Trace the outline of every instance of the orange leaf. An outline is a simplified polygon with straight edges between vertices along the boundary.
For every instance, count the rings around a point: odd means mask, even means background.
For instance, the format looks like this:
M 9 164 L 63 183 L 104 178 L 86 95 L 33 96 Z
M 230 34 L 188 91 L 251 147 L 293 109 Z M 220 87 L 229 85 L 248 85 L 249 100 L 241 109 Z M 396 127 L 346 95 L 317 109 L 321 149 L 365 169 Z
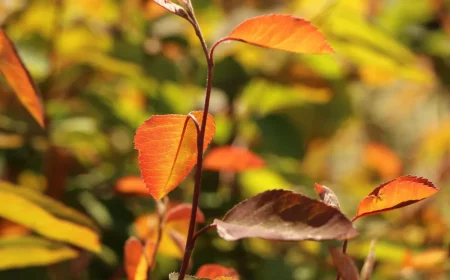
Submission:
M 360 202 L 356 215 L 353 221 L 361 217 L 376 214 L 409 205 L 426 198 L 436 193 L 439 189 L 434 186 L 431 182 L 424 178 L 412 176 L 408 175 L 408 176 L 399 177 L 393 180 L 379 186 Z
M 21 60 L 13 44 L 4 31 L 0 28 L 0 70 L 11 87 L 15 92 L 21 102 L 26 108 L 41 127 L 44 127 L 44 122 L 43 109 L 33 82 L 30 75 Z
M 181 258 L 183 253 L 184 247 L 180 248 L 179 243 L 185 244 L 189 225 L 190 212 L 193 207 L 189 204 L 180 204 L 175 206 L 169 206 L 166 216 L 165 224 L 162 233 L 161 241 L 158 252 L 167 256 L 178 258 Z M 134 223 L 134 229 L 137 235 L 140 239 L 154 242 L 157 238 L 158 220 L 158 216 L 155 212 L 151 214 L 143 215 L 136 219 Z M 204 214 L 198 209 L 196 222 L 204 222 Z
M 407 267 L 412 268 L 419 270 L 435 269 L 440 264 L 445 263 L 448 257 L 448 253 L 447 250 L 440 248 L 433 248 L 413 255 L 410 251 L 406 251 L 403 261 L 403 267 Z
M 259 168 L 265 165 L 265 164 L 262 158 L 247 149 L 229 146 L 225 146 L 211 150 L 205 158 L 204 163 L 204 168 L 207 169 L 219 171 L 225 171 L 240 172 L 249 169 Z
M 230 277 L 230 279 L 234 280 L 238 280 L 239 276 L 237 272 L 234 268 L 227 267 L 216 264 L 205 264 L 200 267 L 197 272 L 196 277 L 201 277 L 205 278 L 214 279 L 221 277 Z
M 116 191 L 121 193 L 128 194 L 134 194 L 139 195 L 150 196 L 149 190 L 147 188 L 145 183 L 141 177 L 137 176 L 127 176 L 120 178 L 116 183 L 116 188 L 115 186 Z
M 134 237 L 130 237 L 125 244 L 124 252 L 125 264 L 125 269 L 127 276 L 129 280 L 146 280 L 147 278 L 148 263 L 144 255 L 144 249 L 140 241 Z
M 243 22 L 238 26 L 225 38 L 220 41 L 233 40 L 240 41 L 262 47 L 299 53 L 320 54 L 333 53 L 334 51 L 331 46 L 327 43 L 323 34 L 314 27 L 309 21 L 289 15 L 276 14 L 254 17 Z
M 166 223 L 177 221 L 183 221 L 190 220 L 190 217 L 192 209 L 192 205 L 187 203 L 183 203 L 176 206 L 168 210 L 166 216 Z M 204 222 L 204 216 L 200 209 L 197 210 L 196 221 L 199 222 Z
M 139 164 L 142 176 L 152 196 L 157 200 L 162 198 L 179 185 L 188 174 L 196 163 L 197 149 L 197 132 L 195 124 L 191 119 L 184 115 L 154 115 L 137 129 L 135 137 L 135 148 L 139 150 Z M 204 152 L 212 139 L 215 132 L 215 125 L 212 116 L 208 114 L 203 151 Z M 196 119 L 200 124 L 203 117 L 203 111 L 190 112 Z
M 390 149 L 386 146 L 382 145 L 378 143 L 369 143 L 366 148 L 365 155 L 366 165 L 374 169 L 379 173 L 382 178 L 392 178 L 399 175 L 402 170 L 402 163 L 398 156 Z
M 4 219 L 0 219 L 0 237 L 4 238 L 5 237 L 13 237 L 22 236 L 26 235 L 30 233 L 30 229 L 22 225 Z

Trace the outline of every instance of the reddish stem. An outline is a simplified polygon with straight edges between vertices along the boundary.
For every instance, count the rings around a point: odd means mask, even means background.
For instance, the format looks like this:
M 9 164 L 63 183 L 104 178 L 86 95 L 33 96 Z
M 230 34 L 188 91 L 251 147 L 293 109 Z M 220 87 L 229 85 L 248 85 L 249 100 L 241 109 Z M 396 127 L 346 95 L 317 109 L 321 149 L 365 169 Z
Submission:
M 195 182 L 189 228 L 184 254 L 179 276 L 178 280 L 183 280 L 186 274 L 189 263 L 196 239 L 197 236 L 194 236 L 195 227 L 198 204 L 201 186 L 201 182 L 203 159 L 203 153 L 204 139 L 209 108 L 212 85 L 213 72 L 214 66 L 213 60 L 209 53 L 207 46 L 195 16 L 191 5 L 189 5 L 188 14 L 192 20 L 192 24 L 195 30 L 196 34 L 200 41 L 207 61 L 207 81 L 204 106 L 203 115 L 201 126 L 197 140 L 197 164 L 195 176 Z

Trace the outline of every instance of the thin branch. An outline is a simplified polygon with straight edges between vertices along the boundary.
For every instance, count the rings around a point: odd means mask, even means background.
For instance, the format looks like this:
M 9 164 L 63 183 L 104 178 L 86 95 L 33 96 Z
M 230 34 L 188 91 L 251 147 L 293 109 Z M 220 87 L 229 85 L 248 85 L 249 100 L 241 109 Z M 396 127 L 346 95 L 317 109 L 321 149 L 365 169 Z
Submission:
M 192 24 L 195 30 L 196 34 L 200 41 L 207 61 L 207 81 L 204 106 L 201 128 L 197 136 L 197 166 L 195 176 L 195 183 L 193 197 L 191 214 L 188 233 L 185 250 L 179 276 L 179 280 L 183 280 L 186 274 L 191 256 L 195 244 L 196 236 L 194 239 L 194 234 L 199 197 L 200 193 L 203 159 L 203 152 L 204 140 L 211 93 L 214 64 L 212 59 L 210 59 L 209 51 L 194 13 L 194 10 L 190 1 L 188 1 L 188 7 L 187 11 L 189 16 L 192 20 Z

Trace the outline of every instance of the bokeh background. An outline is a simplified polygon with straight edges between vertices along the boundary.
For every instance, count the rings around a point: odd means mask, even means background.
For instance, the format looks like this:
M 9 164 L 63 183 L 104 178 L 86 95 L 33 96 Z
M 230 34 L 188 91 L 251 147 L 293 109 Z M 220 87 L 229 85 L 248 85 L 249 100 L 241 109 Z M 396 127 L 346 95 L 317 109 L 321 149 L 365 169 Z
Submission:
M 450 239 L 450 87 L 450 0 L 192 0 L 202 29 L 209 44 L 224 36 L 245 18 L 268 13 L 288 13 L 311 20 L 323 33 L 337 53 L 320 56 L 291 54 L 233 42 L 217 47 L 211 111 L 218 130 L 211 146 L 230 145 L 247 147 L 265 159 L 266 167 L 237 174 L 205 171 L 200 206 L 208 222 L 221 216 L 237 202 L 268 189 L 291 189 L 316 198 L 312 184 L 317 182 L 332 188 L 339 197 L 343 213 L 352 218 L 360 200 L 380 184 L 401 175 L 410 174 L 429 178 L 442 191 L 426 201 L 385 214 L 363 218 L 355 224 L 361 235 L 350 242 L 348 251 L 360 269 L 369 250 L 371 239 L 377 239 L 374 279 L 450 279 L 449 245 Z M 139 234 L 138 220 L 154 212 L 156 202 L 149 196 L 124 194 L 116 190 L 117 181 L 129 176 L 139 176 L 137 153 L 132 147 L 135 129 L 153 114 L 186 113 L 202 108 L 206 66 L 200 45 L 188 22 L 164 11 L 150 1 L 124 0 L 0 0 L 0 18 L 3 27 L 13 41 L 42 94 L 48 126 L 44 131 L 32 119 L 3 79 L 0 88 L 0 177 L 21 188 L 29 188 L 55 199 L 89 216 L 101 230 L 102 253 L 92 254 L 81 250 L 71 259 L 36 267 L 12 268 L 0 271 L 0 279 L 125 279 L 123 268 L 123 246 L 127 238 Z M 252 239 L 235 242 L 222 241 L 213 230 L 199 238 L 194 255 L 192 272 L 204 263 L 218 263 L 236 268 L 244 279 L 270 280 L 311 279 L 335 279 L 336 271 L 330 259 L 326 243 L 313 242 L 283 243 Z M 159 252 L 152 279 L 167 279 L 168 273 L 179 269 L 181 253 L 175 245 Z M 0 222 L 0 259 L 6 260 L 13 255 L 1 255 L 4 245 L 36 234 L 3 218 Z M 191 176 L 169 195 L 172 201 L 190 202 L 193 188 Z M 25 245 L 15 242 L 17 252 L 27 250 Z M 32 215 L 24 209 L 19 215 Z M 51 249 L 52 239 L 44 245 Z

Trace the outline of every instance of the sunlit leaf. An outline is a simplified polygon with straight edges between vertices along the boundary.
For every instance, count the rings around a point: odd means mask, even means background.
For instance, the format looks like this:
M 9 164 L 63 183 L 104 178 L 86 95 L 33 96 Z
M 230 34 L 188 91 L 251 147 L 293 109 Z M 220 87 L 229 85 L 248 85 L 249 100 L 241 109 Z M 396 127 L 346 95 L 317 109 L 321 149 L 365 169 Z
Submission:
M 322 185 L 315 183 L 315 189 L 320 198 L 325 204 L 329 205 L 338 209 L 340 209 L 340 206 L 339 201 L 337 197 L 331 189 L 323 185 Z
M 340 248 L 330 247 L 329 248 L 330 254 L 331 254 L 334 265 L 336 266 L 339 272 L 339 273 L 344 280 L 357 280 L 359 279 L 359 275 L 358 270 L 353 260 L 346 254 L 342 252 Z
M 19 268 L 34 266 L 45 266 L 59 262 L 76 258 L 78 254 L 77 250 L 57 242 L 53 242 L 45 239 L 33 236 L 28 237 L 10 238 L 4 238 L 0 239 L 0 270 Z
M 171 208 L 167 211 L 166 218 L 166 223 L 168 223 L 178 221 L 185 221 L 190 220 L 191 213 L 192 209 L 192 205 L 188 203 L 183 203 Z M 196 221 L 199 222 L 204 222 L 204 216 L 200 209 L 197 210 Z
M 100 248 L 99 235 L 93 230 L 83 225 L 78 224 L 62 219 L 30 200 L 13 192 L 8 191 L 8 188 L 0 188 L 0 199 L 2 202 L 0 205 L 0 216 L 16 223 L 23 225 L 40 234 L 53 239 L 66 242 L 94 252 L 99 252 Z
M 247 149 L 237 147 L 229 146 L 225 146 L 223 147 L 219 147 L 212 150 L 208 153 L 204 160 L 204 168 L 206 169 L 218 171 L 226 171 L 239 172 L 244 171 L 250 169 L 254 169 L 259 168 L 265 165 L 264 160 L 257 155 Z
M 139 150 L 139 164 L 144 181 L 153 197 L 157 200 L 159 200 L 180 184 L 182 180 L 186 177 L 196 163 L 197 147 L 197 131 L 194 123 L 191 119 L 184 115 L 154 115 L 137 129 L 135 137 L 135 148 Z M 208 114 L 203 152 L 205 151 L 215 132 L 215 126 L 212 116 Z M 196 111 L 191 113 L 196 119 L 200 124 L 203 117 L 203 111 Z
M 62 219 L 70 221 L 90 228 L 98 232 L 99 230 L 97 225 L 89 218 L 83 214 L 79 212 L 74 209 L 67 206 L 58 201 L 51 198 L 31 189 L 17 186 L 9 183 L 5 181 L 0 181 L 0 191 L 4 191 L 10 193 L 12 193 L 28 200 L 40 207 L 44 209 L 56 217 Z
M 179 5 L 172 2 L 168 0 L 152 0 L 156 3 L 167 10 L 190 21 L 190 19 L 186 11 Z
M 4 31 L 0 28 L 0 70 L 7 81 L 22 103 L 41 127 L 44 127 L 44 117 L 42 105 L 36 89 L 31 77 L 20 58 L 13 44 Z
M 125 244 L 124 250 L 125 266 L 125 270 L 129 280 L 147 280 L 148 263 L 146 258 L 144 254 L 144 249 L 140 241 L 134 237 L 130 237 Z
M 335 52 L 332 48 L 326 41 L 322 33 L 308 21 L 291 15 L 276 14 L 254 17 L 243 22 L 232 31 L 224 40 L 233 40 L 240 41 L 262 47 L 299 53 L 325 54 Z
M 390 149 L 388 147 L 378 143 L 369 143 L 366 148 L 365 155 L 365 160 L 367 165 L 372 168 L 376 170 L 380 174 L 382 178 L 392 178 L 398 176 L 401 172 L 403 165 L 401 161 L 397 155 Z
M 418 270 L 424 270 L 436 268 L 437 265 L 445 263 L 448 258 L 448 250 L 440 248 L 432 248 L 434 249 L 429 249 L 422 252 L 416 253 L 412 253 L 409 251 L 406 252 L 403 262 L 403 267 L 412 268 Z
M 337 209 L 327 205 L 320 201 L 314 200 L 303 195 L 284 190 L 271 190 L 260 194 L 238 204 L 227 213 L 222 220 L 214 220 L 219 235 L 226 240 L 235 240 L 243 238 L 257 237 L 272 240 L 298 241 L 301 240 L 317 240 L 348 239 L 356 236 L 357 234 L 350 221 Z
M 205 264 L 200 267 L 197 272 L 195 276 L 198 277 L 202 277 L 212 279 L 217 279 L 221 277 L 229 277 L 229 279 L 235 280 L 239 280 L 239 276 L 237 272 L 234 268 L 226 267 L 221 265 L 215 264 Z
M 402 176 L 379 186 L 360 202 L 355 218 L 352 220 L 355 220 L 361 217 L 375 214 L 391 210 L 409 205 L 424 199 L 434 194 L 439 191 L 431 182 L 424 178 L 412 176 Z
M 175 206 L 169 206 L 166 216 L 166 220 L 163 228 L 160 246 L 158 252 L 167 256 L 175 258 L 182 258 L 184 250 L 184 245 L 186 242 L 189 225 L 190 215 L 192 207 L 190 204 L 180 204 Z M 134 228 L 138 237 L 142 240 L 156 242 L 159 218 L 156 213 L 140 216 L 134 223 Z M 198 208 L 196 222 L 204 222 L 204 215 Z M 183 243 L 183 247 L 179 245 Z
M 145 183 L 141 177 L 137 176 L 127 176 L 120 178 L 116 183 L 115 190 L 118 192 L 126 194 L 131 194 L 147 196 L 151 196 L 151 195 Z

